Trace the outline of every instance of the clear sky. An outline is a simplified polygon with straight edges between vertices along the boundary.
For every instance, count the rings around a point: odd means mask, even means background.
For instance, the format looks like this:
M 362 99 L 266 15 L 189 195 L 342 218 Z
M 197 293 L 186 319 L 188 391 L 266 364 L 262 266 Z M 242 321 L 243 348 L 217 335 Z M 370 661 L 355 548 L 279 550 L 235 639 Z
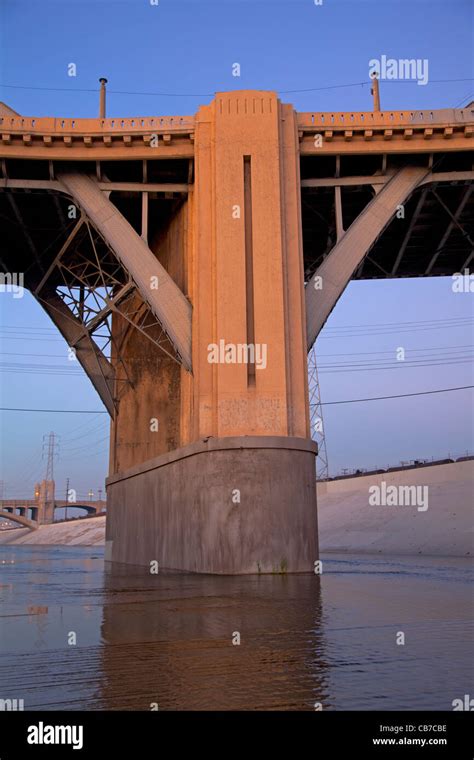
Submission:
M 148 0 L 0 0 L 0 99 L 23 115 L 96 116 L 98 77 L 109 78 L 108 116 L 192 114 L 217 91 L 252 88 L 273 89 L 299 110 L 370 110 L 369 60 L 382 57 L 428 59 L 429 81 L 425 86 L 409 81 L 381 81 L 382 108 L 437 108 L 461 106 L 474 99 L 472 3 L 468 0 L 349 1 L 325 0 L 318 6 L 311 0 L 222 0 L 218 2 L 161 0 L 156 7 Z M 453 294 L 450 278 L 351 282 L 318 340 L 322 402 L 413 392 L 472 384 L 472 293 Z M 331 474 L 342 468 L 382 466 L 417 457 L 442 457 L 472 449 L 472 391 L 391 400 L 326 406 L 324 417 Z M 1 407 L 104 410 L 87 379 L 67 357 L 67 347 L 29 294 L 20 300 L 2 292 L 0 296 L 0 329 Z M 102 487 L 107 468 L 107 416 L 3 412 L 1 474 L 8 497 L 30 495 L 35 480 L 43 476 L 45 464 L 41 457 L 43 435 L 53 431 L 61 437 L 55 475 L 59 492 L 64 491 L 67 476 L 80 495 Z M 393 357 L 398 346 L 405 348 L 407 359 L 428 358 L 424 366 L 400 363 L 392 369 L 373 369 Z M 77 77 L 68 76 L 68 64 L 76 64 Z M 240 63 L 240 78 L 232 76 L 233 64 Z M 361 362 L 379 362 L 359 367 Z

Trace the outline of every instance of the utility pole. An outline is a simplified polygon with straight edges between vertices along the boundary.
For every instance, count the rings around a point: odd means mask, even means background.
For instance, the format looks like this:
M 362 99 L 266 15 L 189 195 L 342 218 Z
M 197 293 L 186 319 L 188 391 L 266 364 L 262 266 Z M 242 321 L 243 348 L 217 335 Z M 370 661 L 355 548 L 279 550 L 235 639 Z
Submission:
M 380 112 L 381 108 L 380 107 L 380 100 L 379 83 L 378 76 L 375 72 L 372 76 L 372 82 L 371 93 L 373 97 L 373 112 Z
M 100 90 L 99 107 L 99 118 L 104 119 L 106 118 L 106 85 L 108 81 L 106 78 L 102 77 L 99 80 L 101 86 Z
M 66 485 L 66 500 L 65 517 L 66 521 L 68 518 L 68 513 L 69 493 L 69 478 L 67 478 Z

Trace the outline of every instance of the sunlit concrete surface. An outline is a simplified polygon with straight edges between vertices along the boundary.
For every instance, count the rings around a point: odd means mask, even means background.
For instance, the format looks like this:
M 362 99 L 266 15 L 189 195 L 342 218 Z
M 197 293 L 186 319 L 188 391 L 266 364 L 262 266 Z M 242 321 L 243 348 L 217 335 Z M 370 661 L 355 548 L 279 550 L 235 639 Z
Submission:
M 311 444 L 306 354 L 351 279 L 451 275 L 465 270 L 472 259 L 469 239 L 458 232 L 472 213 L 474 108 L 381 111 L 378 97 L 371 112 L 298 112 L 271 91 L 239 90 L 218 93 L 191 116 L 105 118 L 105 80 L 101 80 L 101 115 L 98 119 L 37 117 L 18 114 L 0 105 L 0 217 L 3 248 L 0 273 L 24 272 L 23 287 L 30 291 L 70 346 L 112 418 L 108 491 L 107 560 L 146 565 L 153 559 L 170 568 L 204 573 L 307 572 L 317 558 L 316 490 L 313 477 L 315 458 L 288 444 L 281 456 L 254 451 L 252 457 L 209 450 L 200 460 L 217 479 L 211 487 L 197 467 L 198 489 L 192 492 L 195 462 L 181 454 L 208 441 L 240 440 L 238 448 L 245 451 L 251 438 L 297 440 L 307 449 Z M 175 454 L 183 462 L 154 467 L 155 459 Z M 214 347 L 222 344 L 231 347 L 225 358 L 213 359 Z M 54 499 L 48 497 L 45 521 L 54 520 Z M 241 489 L 246 500 L 235 510 L 232 495 Z M 406 206 L 406 224 L 400 224 L 396 210 Z M 251 348 L 244 361 L 237 347 Z
M 26 528 L 0 531 L 0 544 L 7 544 L 11 543 L 20 544 L 53 545 L 102 545 L 105 541 L 105 515 L 95 518 L 86 518 L 76 521 L 45 525 L 40 526 L 37 530 L 33 532 Z
M 441 465 L 396 471 L 318 483 L 318 514 L 321 551 L 380 553 L 386 555 L 425 555 L 461 557 L 474 554 L 473 538 L 474 534 L 474 461 L 466 461 Z M 415 485 L 428 487 L 428 509 L 419 512 L 415 505 L 377 506 L 369 505 L 369 488 L 383 482 L 396 486 Z

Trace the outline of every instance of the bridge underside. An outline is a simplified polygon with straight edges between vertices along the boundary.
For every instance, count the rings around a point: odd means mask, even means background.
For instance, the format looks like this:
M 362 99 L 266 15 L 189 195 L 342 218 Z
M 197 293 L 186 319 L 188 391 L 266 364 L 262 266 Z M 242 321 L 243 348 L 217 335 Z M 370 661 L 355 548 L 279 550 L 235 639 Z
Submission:
M 0 185 L 0 210 L 5 246 L 0 260 L 4 272 L 24 272 L 26 286 L 48 313 L 86 371 L 112 418 L 124 389 L 133 384 L 129 365 L 121 349 L 128 340 L 131 326 L 176 364 L 191 369 L 191 308 L 188 300 L 147 245 L 154 247 L 187 202 L 193 176 L 193 160 L 98 162 L 95 166 L 79 163 L 2 160 L 3 180 Z M 451 275 L 468 269 L 473 257 L 474 179 L 472 151 L 451 153 L 378 155 L 306 156 L 301 157 L 301 211 L 308 340 L 309 350 L 349 280 Z M 369 237 L 359 233 L 369 228 L 367 211 L 373 206 L 376 222 Z M 326 293 L 312 291 L 316 278 L 326 279 Z M 384 195 L 389 195 L 383 224 L 376 208 L 382 208 Z M 399 193 L 390 198 L 389 181 L 394 188 L 398 177 Z M 120 337 L 114 340 L 112 325 L 113 314 Z M 412 179 L 405 184 L 400 176 L 412 170 Z M 100 220 L 112 216 L 108 229 Z M 335 276 L 339 282 L 328 287 Z M 344 273 L 338 270 L 344 260 Z
M 107 529 L 107 556 L 114 561 L 148 565 L 151 560 L 173 569 L 221 573 L 310 571 L 318 555 L 314 473 L 315 447 L 310 440 L 306 355 L 350 279 L 452 275 L 468 266 L 472 260 L 474 203 L 472 154 L 467 149 L 472 132 L 464 114 L 460 124 L 435 126 L 409 127 L 382 130 L 324 129 L 325 147 L 319 156 L 308 143 L 315 115 L 298 116 L 271 93 L 220 93 L 209 106 L 203 106 L 183 135 L 161 132 L 155 154 L 144 122 L 122 121 L 124 133 L 117 134 L 115 120 L 102 120 L 81 137 L 76 123 L 47 124 L 44 134 L 2 134 L 4 154 L 0 184 L 0 221 L 4 242 L 1 265 L 5 273 L 24 272 L 25 285 L 51 317 L 93 383 L 112 420 Z M 269 362 L 209 360 L 209 347 L 223 344 L 266 347 Z
M 302 216 L 306 286 L 305 290 L 308 350 L 312 346 L 332 310 L 350 280 L 432 276 L 448 276 L 466 270 L 473 258 L 474 238 L 474 210 L 472 152 L 465 153 L 402 157 L 368 156 L 367 166 L 374 174 L 361 177 L 350 176 L 347 172 L 360 166 L 360 157 L 307 158 L 302 160 Z M 317 176 L 332 170 L 336 176 Z M 309 172 L 317 177 L 304 178 Z
M 384 234 L 378 238 L 353 274 L 351 279 L 376 279 L 392 277 L 447 276 L 464 269 L 471 261 L 472 247 L 467 232 L 472 229 L 474 214 L 474 200 L 472 196 L 474 160 L 472 151 L 420 155 L 385 155 L 305 157 L 301 158 L 302 219 L 304 246 L 305 279 L 309 280 L 342 235 L 352 224 L 392 175 L 405 166 L 417 166 L 429 172 L 422 183 L 407 197 L 402 216 L 393 214 Z

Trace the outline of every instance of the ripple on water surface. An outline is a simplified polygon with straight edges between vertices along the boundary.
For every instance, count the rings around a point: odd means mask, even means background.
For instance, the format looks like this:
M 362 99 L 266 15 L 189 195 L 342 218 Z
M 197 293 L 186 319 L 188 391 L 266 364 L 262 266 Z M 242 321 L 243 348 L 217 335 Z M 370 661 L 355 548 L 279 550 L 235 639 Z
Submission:
M 325 709 L 365 710 L 386 709 L 452 710 L 452 701 L 472 690 L 472 562 L 464 559 L 325 555 L 322 575 L 221 577 L 184 574 L 151 574 L 127 566 L 105 572 L 102 547 L 10 546 L 0 547 L 0 698 L 24 698 L 26 709 L 120 709 L 149 710 L 151 703 L 158 703 L 160 709 L 271 709 L 312 710 L 317 702 Z

